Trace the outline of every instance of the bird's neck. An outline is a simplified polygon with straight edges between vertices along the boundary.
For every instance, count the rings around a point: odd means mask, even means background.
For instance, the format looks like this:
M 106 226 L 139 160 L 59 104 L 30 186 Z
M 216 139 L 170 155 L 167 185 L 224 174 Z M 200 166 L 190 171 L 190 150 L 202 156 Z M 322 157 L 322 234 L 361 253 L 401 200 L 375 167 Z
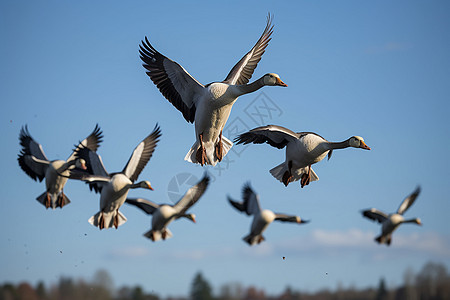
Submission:
M 239 96 L 242 95 L 254 92 L 258 90 L 264 86 L 265 85 L 264 82 L 263 77 L 262 77 L 257 80 L 249 84 L 241 85 L 237 86 L 238 88 Z
M 130 184 L 128 187 L 128 188 L 133 189 L 142 187 L 141 186 L 141 182 L 137 182 L 139 183 Z
M 329 150 L 340 149 L 342 149 L 350 147 L 349 140 L 344 140 L 346 141 L 338 142 L 327 142 Z
M 406 220 L 405 220 L 401 223 L 413 223 L 418 224 L 418 223 L 417 219 L 408 219 Z

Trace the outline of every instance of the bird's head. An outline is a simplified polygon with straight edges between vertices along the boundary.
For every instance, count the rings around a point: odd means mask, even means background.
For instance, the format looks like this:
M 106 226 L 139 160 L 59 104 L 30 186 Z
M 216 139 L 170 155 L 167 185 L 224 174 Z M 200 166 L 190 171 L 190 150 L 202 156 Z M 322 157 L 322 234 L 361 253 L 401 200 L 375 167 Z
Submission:
M 273 73 L 268 73 L 264 75 L 263 79 L 264 85 L 271 86 L 278 86 L 287 87 L 287 84 L 284 83 L 277 74 Z
M 362 137 L 358 136 L 354 136 L 349 139 L 349 144 L 351 147 L 364 149 L 367 150 L 371 150 L 371 148 L 365 144 L 364 140 Z

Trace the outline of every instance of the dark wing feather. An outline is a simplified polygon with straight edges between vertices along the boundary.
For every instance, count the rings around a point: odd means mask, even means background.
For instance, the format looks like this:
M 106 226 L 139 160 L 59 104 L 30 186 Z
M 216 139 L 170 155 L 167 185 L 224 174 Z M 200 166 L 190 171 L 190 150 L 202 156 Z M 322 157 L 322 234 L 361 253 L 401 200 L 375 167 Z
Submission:
M 75 159 L 75 152 L 82 144 L 85 148 L 86 147 L 95 152 L 98 148 L 100 144 L 103 140 L 103 135 L 101 130 L 97 123 L 92 133 L 86 138 L 78 144 L 73 152 L 67 161 L 69 161 Z
M 23 171 L 34 180 L 42 181 L 45 177 L 45 172 L 49 162 L 43 151 L 42 146 L 33 139 L 30 134 L 28 130 L 27 125 L 24 126 L 26 127 L 22 127 L 19 136 L 20 144 L 22 148 L 18 157 L 18 162 Z
M 242 191 L 242 195 L 244 206 L 248 215 L 252 215 L 258 213 L 261 209 L 260 207 L 258 195 L 253 191 L 249 182 L 247 182 L 243 187 Z
M 309 223 L 309 220 L 303 220 L 299 217 L 294 215 L 290 215 L 282 213 L 275 213 L 275 220 L 283 222 L 292 222 L 296 223 L 299 218 L 300 222 L 297 222 L 300 223 Z
M 77 148 L 74 153 L 76 158 L 81 158 L 85 160 L 87 169 L 86 172 L 79 172 L 78 169 L 76 175 L 71 173 L 71 178 L 74 179 L 84 180 L 84 176 L 78 176 L 82 173 L 86 173 L 92 175 L 96 175 L 101 177 L 105 177 L 111 178 L 111 176 L 106 170 L 104 166 L 100 156 L 95 152 L 84 146 L 84 145 L 80 144 Z M 91 191 L 93 190 L 97 193 L 101 192 L 104 183 L 98 182 L 88 182 Z
M 206 172 L 205 174 L 201 180 L 195 186 L 191 187 L 179 201 L 173 206 L 177 211 L 178 214 L 180 215 L 184 214 L 187 210 L 197 202 L 204 193 L 206 190 L 209 184 L 210 180 L 210 178 Z
M 377 223 L 381 223 L 384 222 L 387 218 L 388 217 L 385 213 L 374 208 L 370 208 L 372 209 L 365 210 L 362 212 L 363 216 L 370 219 L 379 222 Z
M 264 31 L 254 46 L 232 69 L 224 81 L 226 83 L 236 85 L 240 85 L 247 84 L 252 76 L 253 73 L 266 49 L 271 38 L 270 37 L 273 32 L 272 18 L 270 13 L 267 18 L 267 23 Z
M 160 128 L 157 123 L 152 133 L 148 136 L 136 147 L 122 172 L 124 174 L 133 182 L 136 181 L 139 175 L 150 159 L 155 149 L 161 135 Z
M 299 138 L 298 134 L 288 129 L 281 126 L 273 125 L 269 125 L 256 128 L 249 131 L 240 135 L 233 140 L 238 144 L 244 144 L 252 143 L 256 144 L 267 143 L 272 146 L 281 149 L 285 147 L 288 143 L 295 140 Z
M 140 198 L 127 198 L 125 202 L 129 204 L 133 205 L 139 208 L 146 213 L 150 215 L 154 213 L 159 207 L 159 205 L 148 200 Z
M 195 118 L 196 104 L 196 99 L 205 87 L 192 77 L 182 66 L 166 57 L 160 53 L 151 45 L 146 36 L 145 39 L 140 46 L 140 57 L 143 62 L 143 67 L 148 70 L 146 73 L 157 87 L 166 99 L 182 113 L 186 121 L 193 123 Z
M 246 212 L 246 210 L 243 202 L 239 202 L 232 199 L 231 197 L 227 196 L 227 198 L 230 204 L 235 208 L 241 212 Z

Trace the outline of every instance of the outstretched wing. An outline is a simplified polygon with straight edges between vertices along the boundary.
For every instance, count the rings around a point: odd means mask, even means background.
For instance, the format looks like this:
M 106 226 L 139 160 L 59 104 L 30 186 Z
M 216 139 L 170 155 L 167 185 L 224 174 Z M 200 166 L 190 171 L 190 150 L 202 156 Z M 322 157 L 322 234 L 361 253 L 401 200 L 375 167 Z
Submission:
M 240 85 L 247 84 L 249 81 L 262 56 L 263 55 L 268 44 L 271 39 L 270 37 L 273 32 L 272 18 L 270 13 L 267 18 L 267 23 L 264 31 L 254 46 L 232 69 L 223 82 L 234 85 Z
M 157 123 L 152 133 L 148 136 L 136 147 L 122 172 L 133 182 L 136 181 L 139 175 L 150 159 L 155 149 L 161 135 L 160 128 Z
M 397 211 L 398 214 L 402 215 L 415 201 L 419 194 L 421 190 L 420 186 L 418 186 L 413 193 L 408 196 L 408 197 L 404 199 Z
M 385 213 L 374 208 L 370 208 L 372 209 L 365 210 L 362 212 L 363 216 L 375 221 L 376 221 L 379 223 L 380 223 L 384 222 L 387 218 L 388 217 Z
M 146 36 L 144 41 L 142 41 L 139 52 L 144 68 L 148 70 L 146 73 L 157 87 L 166 99 L 182 113 L 186 121 L 193 123 L 195 118 L 196 104 L 197 99 L 205 87 L 189 74 L 182 66 L 161 54 L 152 46 Z
M 270 145 L 279 149 L 284 148 L 289 142 L 299 139 L 300 135 L 288 129 L 281 126 L 273 125 L 264 126 L 255 128 L 249 131 L 238 136 L 234 141 L 238 144 L 247 144 L 252 143 L 256 144 L 267 143 Z
M 243 201 L 241 202 L 235 201 L 229 197 L 228 198 L 229 201 L 231 205 L 237 209 L 242 212 L 244 212 L 248 215 L 258 214 L 257 213 L 261 210 L 259 202 L 258 196 L 252 189 L 249 182 L 248 182 L 243 186 L 242 193 L 242 197 Z
M 86 138 L 78 144 L 73 152 L 67 161 L 70 161 L 76 158 L 75 153 L 75 152 L 82 144 L 85 148 L 86 147 L 95 152 L 98 148 L 101 142 L 103 137 L 102 132 L 97 123 L 92 133 Z
M 133 205 L 139 208 L 149 215 L 153 214 L 159 207 L 159 205 L 148 200 L 140 198 L 127 198 L 125 202 L 129 204 Z
M 294 215 L 290 215 L 282 213 L 275 213 L 275 220 L 283 222 L 303 223 L 309 223 L 309 220 L 304 220 L 302 219 L 298 216 Z
M 34 180 L 42 181 L 45 177 L 45 173 L 48 166 L 50 162 L 45 155 L 41 145 L 34 140 L 31 136 L 28 130 L 26 124 L 25 127 L 22 127 L 19 136 L 20 144 L 22 148 L 18 157 L 18 162 L 23 171 Z
M 205 174 L 201 180 L 194 186 L 189 189 L 185 194 L 174 206 L 174 207 L 178 214 L 183 214 L 193 205 L 197 202 L 204 193 L 209 185 L 210 179 L 209 175 L 206 172 Z
M 110 177 L 104 166 L 100 156 L 95 152 L 86 147 L 81 143 L 77 148 L 74 153 L 76 158 L 81 158 L 85 160 L 87 169 L 85 173 L 78 170 L 71 171 L 70 179 L 76 179 L 85 181 L 89 184 L 90 190 L 93 190 L 97 193 L 101 192 L 103 186 L 106 179 Z M 94 180 L 96 175 L 98 180 Z M 101 180 L 102 177 L 105 180 Z

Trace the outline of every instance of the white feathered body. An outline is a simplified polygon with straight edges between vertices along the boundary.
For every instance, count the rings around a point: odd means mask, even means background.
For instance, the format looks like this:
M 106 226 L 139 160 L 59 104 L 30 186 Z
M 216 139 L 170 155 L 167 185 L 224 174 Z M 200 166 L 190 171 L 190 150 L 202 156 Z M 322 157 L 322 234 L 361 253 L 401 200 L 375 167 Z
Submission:
M 152 222 L 152 229 L 143 235 L 155 241 L 160 240 L 164 235 L 164 239 L 167 239 L 173 236 L 171 232 L 167 227 L 175 218 L 176 210 L 172 206 L 166 205 L 162 205 L 153 213 Z
M 123 174 L 119 173 L 113 176 L 110 181 L 105 184 L 102 188 L 100 199 L 100 211 L 95 215 L 89 219 L 89 222 L 95 226 L 99 225 L 101 215 L 103 215 L 105 226 L 104 228 L 109 228 L 113 226 L 116 215 L 119 215 L 119 226 L 126 222 L 126 218 L 119 210 L 125 201 L 129 191 L 129 187 L 132 183 L 130 179 Z
M 315 134 L 307 134 L 301 138 L 294 140 L 287 144 L 286 149 L 286 161 L 270 170 L 270 173 L 276 178 L 281 181 L 284 174 L 288 169 L 288 162 L 292 160 L 292 165 L 291 172 L 293 176 L 293 181 L 300 180 L 303 174 L 308 173 L 308 166 L 316 163 L 324 159 L 327 155 L 329 150 L 328 145 L 324 139 Z M 317 181 L 319 178 L 315 172 L 311 169 L 311 181 Z
M 382 223 L 382 234 L 380 235 L 386 236 L 392 234 L 395 229 L 404 221 L 404 217 L 402 215 L 398 214 L 390 214 L 386 220 Z
M 65 195 L 63 197 L 63 189 L 67 181 L 70 174 L 68 169 L 69 165 L 66 161 L 62 160 L 56 160 L 49 163 L 45 173 L 46 191 L 35 199 L 47 206 L 47 193 L 49 194 L 50 200 L 50 207 L 54 209 L 59 206 L 61 207 L 71 202 Z
M 260 213 L 255 215 L 253 220 L 251 226 L 250 234 L 243 238 L 245 241 L 251 245 L 257 244 L 261 242 L 264 238 L 262 234 L 273 220 L 275 219 L 275 215 L 272 211 L 265 209 L 260 212 Z
M 223 129 L 229 117 L 233 105 L 236 101 L 238 97 L 237 91 L 237 87 L 228 85 L 228 84 L 216 82 L 211 84 L 205 89 L 205 93 L 202 98 L 197 103 L 195 118 L 195 127 L 196 141 L 184 159 L 191 162 L 197 163 L 196 154 L 200 146 L 200 142 L 199 135 L 202 134 L 203 143 L 206 151 L 207 162 L 212 165 L 216 165 L 218 161 L 215 155 L 215 146 L 219 141 L 219 136 Z M 223 136 L 222 135 L 223 151 L 223 156 L 225 156 L 233 144 L 230 140 Z
M 45 174 L 47 191 L 56 198 L 60 194 L 64 187 L 68 179 L 69 173 L 66 161 L 60 160 L 56 160 L 51 162 L 48 167 Z M 68 177 L 62 177 L 66 175 Z

